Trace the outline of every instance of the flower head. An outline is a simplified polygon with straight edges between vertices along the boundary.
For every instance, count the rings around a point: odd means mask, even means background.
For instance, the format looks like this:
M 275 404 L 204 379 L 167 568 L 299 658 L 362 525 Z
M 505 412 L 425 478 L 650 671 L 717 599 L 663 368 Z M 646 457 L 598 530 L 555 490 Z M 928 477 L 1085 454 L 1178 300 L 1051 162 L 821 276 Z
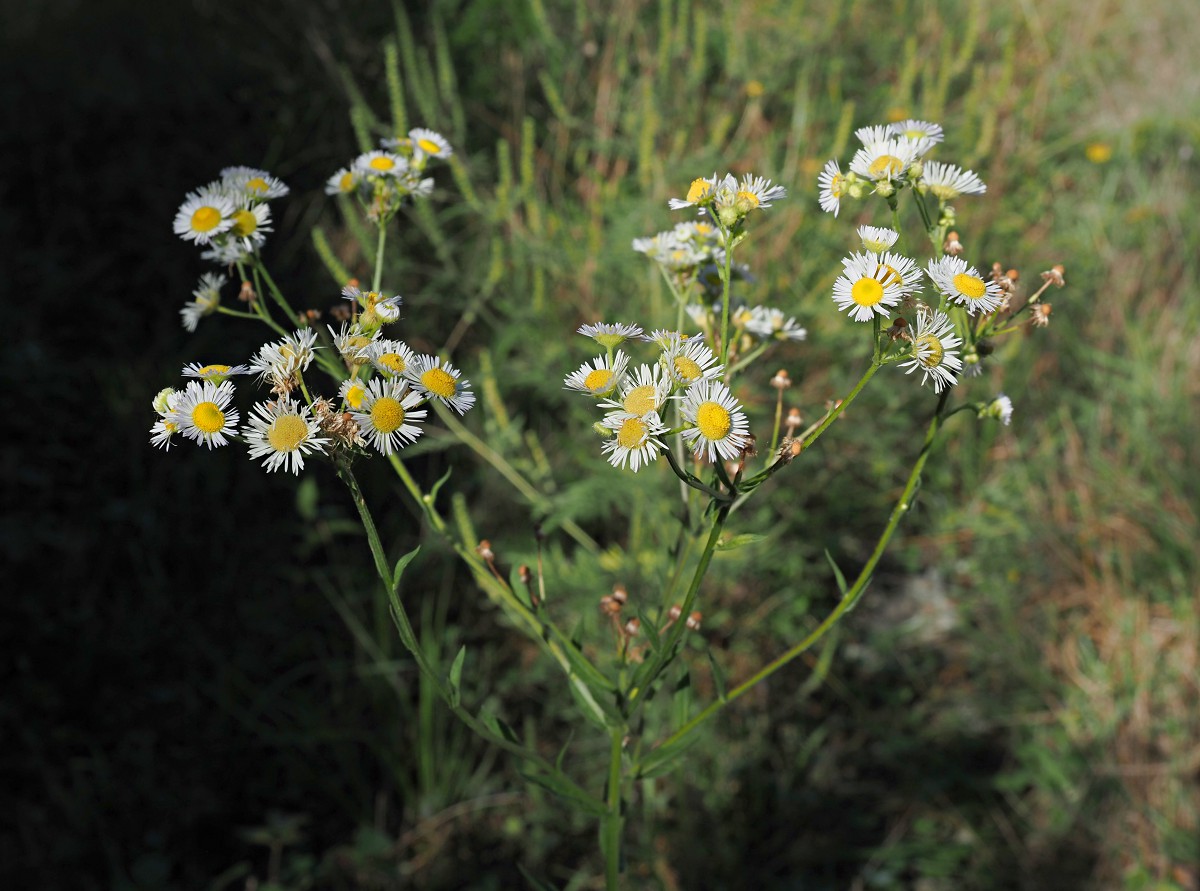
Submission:
M 843 260 L 844 271 L 835 282 L 833 288 L 833 298 L 839 310 L 846 310 L 852 319 L 859 321 L 870 321 L 875 313 L 886 318 L 891 308 L 897 305 L 904 294 L 904 278 L 893 264 L 886 261 L 892 257 L 889 253 L 882 256 L 871 252 L 853 253 Z
M 416 355 L 403 373 L 415 390 L 429 398 L 438 400 L 463 415 L 474 405 L 475 397 L 471 391 L 469 381 L 461 377 L 461 373 L 451 365 L 440 358 L 424 355 Z
M 578 369 L 567 376 L 564 381 L 565 388 L 577 390 L 599 397 L 606 396 L 615 391 L 624 378 L 629 358 L 623 351 L 617 350 L 614 356 L 604 355 L 593 359 L 590 364 L 586 362 Z
M 342 167 L 327 179 L 325 187 L 325 194 L 330 195 L 346 194 L 353 193 L 359 186 L 361 179 L 361 173 L 348 167 Z
M 600 403 L 601 407 L 614 409 L 622 413 L 638 417 L 659 412 L 668 397 L 671 383 L 663 378 L 661 366 L 642 364 L 621 383 L 617 400 L 607 400 Z
M 182 376 L 190 378 L 197 378 L 219 384 L 233 376 L 246 374 L 251 371 L 248 365 L 237 365 L 233 366 L 218 364 L 200 365 L 200 363 L 190 363 L 182 368 Z
M 372 343 L 367 352 L 367 356 L 372 366 L 388 377 L 402 375 L 413 365 L 415 358 L 415 352 L 400 340 L 379 339 Z
M 903 176 L 913 162 L 920 158 L 933 144 L 928 140 L 911 140 L 903 138 L 893 138 L 870 144 L 856 152 L 850 164 L 850 170 L 859 176 L 876 182 L 893 180 Z
M 350 377 L 341 383 L 339 390 L 339 396 L 350 409 L 355 410 L 361 409 L 368 394 L 367 382 L 355 377 Z
M 738 459 L 749 440 L 747 419 L 737 400 L 723 382 L 706 380 L 691 386 L 681 398 L 680 414 L 688 425 L 681 435 L 692 449 L 695 456 L 709 461 Z
M 849 180 L 842 173 L 836 160 L 829 160 L 818 177 L 819 195 L 819 202 L 822 210 L 837 216 L 840 210 L 840 199 L 849 191 Z
M 988 313 L 1000 306 L 1004 295 L 996 282 L 982 277 L 976 269 L 957 256 L 945 256 L 930 261 L 926 268 L 926 272 L 939 291 L 952 302 L 965 306 L 970 315 L 979 312 Z
M 608 455 L 609 462 L 615 467 L 620 468 L 626 465 L 634 472 L 656 460 L 664 446 L 659 437 L 666 433 L 667 429 L 656 412 L 649 412 L 641 415 L 617 411 L 606 416 L 603 422 L 604 427 L 614 432 L 614 436 L 602 445 L 602 453 Z
M 889 249 L 899 239 L 899 233 L 893 229 L 864 225 L 859 227 L 857 231 L 861 239 L 865 250 L 880 253 Z
M 328 438 L 320 436 L 318 423 L 310 414 L 309 408 L 287 398 L 254 406 L 249 417 L 249 426 L 243 427 L 242 432 L 249 445 L 250 459 L 264 458 L 263 464 L 271 473 L 282 466 L 297 475 L 303 467 L 305 455 L 324 450 L 331 443 Z
M 453 154 L 453 150 L 446 138 L 440 134 L 432 130 L 424 128 L 415 128 L 409 131 L 408 137 L 415 154 L 419 152 L 428 157 L 446 158 Z
M 982 194 L 986 192 L 986 186 L 973 171 L 963 169 L 955 165 L 933 161 L 925 162 L 919 186 L 920 190 L 931 192 L 942 201 L 950 200 L 965 194 Z
M 720 377 L 724 370 L 724 366 L 720 364 L 716 355 L 700 336 L 685 337 L 676 332 L 671 332 L 669 336 L 659 343 L 662 353 L 659 360 L 667 378 L 676 387 L 687 387 L 704 380 L 713 380 Z
M 750 318 L 745 325 L 747 331 L 762 339 L 772 339 L 794 341 L 804 341 L 807 337 L 807 330 L 799 325 L 793 317 L 785 317 L 783 312 L 776 308 L 756 305 L 751 311 Z
M 923 372 L 922 385 L 932 378 L 935 392 L 939 393 L 956 382 L 956 373 L 962 369 L 962 363 L 956 351 L 962 341 L 955 335 L 952 322 L 944 313 L 926 310 L 918 312 L 912 345 L 912 359 L 900 365 L 910 373 L 919 369 Z
M 374 377 L 369 383 L 360 410 L 351 410 L 351 416 L 358 424 L 364 438 L 382 454 L 388 455 L 412 442 L 423 432 L 415 422 L 424 420 L 428 411 L 416 407 L 423 402 L 423 395 L 410 389 L 408 381 L 397 378 L 386 380 Z
M 944 138 L 943 128 L 935 123 L 911 119 L 888 124 L 888 129 L 897 136 L 913 140 L 928 139 L 934 144 L 941 143 Z
M 638 337 L 642 334 L 642 329 L 637 325 L 621 323 L 603 323 L 586 324 L 579 327 L 576 333 L 591 337 L 607 349 L 612 349 L 618 346 L 626 340 Z
M 676 210 L 691 206 L 703 206 L 711 202 L 715 196 L 715 190 L 718 177 L 715 172 L 710 178 L 699 178 L 692 180 L 685 198 L 681 199 L 671 198 L 668 202 L 669 207 Z
M 407 171 L 409 167 L 409 162 L 398 154 L 392 152 L 380 150 L 374 150 L 359 155 L 352 164 L 352 170 L 361 176 L 382 177 L 395 177 Z
M 1004 426 L 1009 426 L 1012 418 L 1013 406 L 1011 399 L 1004 394 L 1000 394 L 990 403 L 980 408 L 978 418 L 989 418 L 999 420 Z
M 192 292 L 194 300 L 185 303 L 180 312 L 184 328 L 191 332 L 195 331 L 201 318 L 216 312 L 220 302 L 220 289 L 229 281 L 225 275 L 214 273 L 206 273 L 201 276 L 196 289 Z
M 233 396 L 233 383 L 227 380 L 219 385 L 209 382 L 190 381 L 185 391 L 178 395 L 173 409 L 164 420 L 173 423 L 183 436 L 213 448 L 226 445 L 228 437 L 235 435 L 239 414 L 228 406 Z
M 173 225 L 174 232 L 185 240 L 204 245 L 234 226 L 232 215 L 236 205 L 233 199 L 216 183 L 194 192 L 189 193 L 177 212 Z

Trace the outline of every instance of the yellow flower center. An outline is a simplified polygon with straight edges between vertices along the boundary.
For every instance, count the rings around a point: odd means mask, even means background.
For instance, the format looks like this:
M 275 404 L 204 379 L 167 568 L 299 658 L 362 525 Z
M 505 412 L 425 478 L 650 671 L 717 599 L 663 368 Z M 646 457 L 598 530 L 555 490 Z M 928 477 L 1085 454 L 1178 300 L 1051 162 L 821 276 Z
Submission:
M 854 283 L 851 290 L 851 299 L 860 306 L 868 307 L 876 305 L 884 298 L 884 286 L 874 278 L 864 277 Z
M 706 236 L 713 231 L 713 227 L 704 223 L 697 223 L 695 229 L 696 234 L 702 236 Z
M 916 128 L 910 128 L 905 130 L 903 134 L 906 138 L 913 139 L 918 139 L 926 135 L 923 130 Z
M 986 292 L 986 288 L 985 284 L 981 278 L 964 273 L 959 273 L 954 276 L 953 283 L 956 290 L 961 294 L 971 300 L 977 300 L 984 296 Z
M 210 206 L 202 206 L 192 213 L 191 224 L 193 230 L 199 232 L 208 232 L 215 228 L 221 223 L 222 217 L 219 210 Z
M 348 192 L 353 190 L 355 186 L 355 175 L 351 172 L 347 171 L 340 178 L 338 182 L 338 188 L 343 192 Z
M 403 357 L 396 353 L 388 353 L 380 356 L 378 361 L 395 374 L 402 374 L 405 370 L 407 365 Z
M 611 384 L 613 377 L 613 373 L 610 369 L 601 368 L 592 371 L 585 377 L 583 382 L 586 389 L 593 393 L 598 393 L 607 389 Z
M 230 365 L 214 364 L 212 365 L 207 365 L 197 369 L 196 374 L 200 376 L 217 375 L 222 375 L 230 372 Z
M 457 390 L 457 380 L 443 369 L 434 367 L 421 374 L 421 382 L 429 392 L 444 399 L 448 399 L 454 396 Z
M 838 198 L 842 197 L 845 193 L 847 186 L 846 178 L 840 173 L 836 173 L 831 179 L 829 187 L 830 193 L 833 197 Z
M 959 191 L 951 185 L 944 184 L 930 185 L 930 191 L 937 197 L 943 200 L 949 200 L 958 197 Z
M 888 178 L 899 175 L 903 170 L 904 164 L 898 157 L 891 155 L 882 155 L 871 162 L 868 169 L 869 175 L 873 178 Z
M 755 193 L 749 191 L 741 190 L 735 194 L 735 202 L 740 203 L 751 209 L 757 208 L 761 202 Z
M 944 348 L 940 340 L 932 334 L 926 334 L 917 339 L 915 344 L 919 361 L 928 368 L 936 367 L 941 364 L 944 356 Z
M 713 187 L 711 183 L 701 177 L 692 181 L 687 194 L 687 201 L 694 204 L 704 199 L 710 195 Z
M 213 434 L 222 430 L 225 424 L 225 414 L 214 402 L 206 401 L 196 405 L 192 412 L 192 423 L 205 434 Z
M 374 170 L 384 172 L 391 170 L 395 165 L 394 161 L 390 158 L 386 156 L 379 156 L 369 160 L 369 166 Z
M 876 271 L 875 278 L 884 285 L 893 284 L 900 285 L 904 282 L 898 270 L 891 266 L 886 264 L 879 264 Z
M 732 420 L 729 411 L 718 403 L 709 401 L 701 404 L 697 411 L 697 426 L 702 436 L 709 441 L 721 440 L 727 436 L 732 426 Z
M 643 385 L 630 390 L 623 401 L 625 410 L 637 415 L 641 416 L 657 409 L 657 389 L 652 385 Z
M 384 396 L 375 400 L 370 412 L 372 423 L 376 430 L 384 434 L 389 434 L 400 428 L 405 421 L 406 413 L 400 402 L 392 397 Z
M 245 237 L 250 235 L 255 232 L 258 226 L 258 221 L 255 215 L 251 211 L 243 209 L 238 209 L 233 215 L 234 222 L 233 229 L 234 234 L 240 237 Z
M 308 426 L 300 416 L 291 414 L 285 414 L 277 418 L 268 431 L 267 438 L 273 449 L 278 452 L 289 452 L 294 450 L 308 437 Z
M 703 372 L 699 364 L 692 359 L 686 356 L 675 356 L 673 363 L 676 377 L 681 380 L 689 383 L 698 379 L 702 376 Z
M 261 177 L 253 177 L 246 182 L 245 187 L 248 192 L 257 193 L 266 193 L 269 189 L 269 185 L 265 179 Z
M 354 409 L 358 409 L 362 404 L 366 395 L 366 388 L 360 383 L 348 387 L 345 397 L 346 402 Z
M 164 420 L 164 430 L 172 435 L 180 431 L 180 427 L 176 422 L 168 420 Z
M 638 448 L 643 444 L 647 436 L 647 429 L 644 423 L 637 418 L 629 418 L 624 420 L 617 432 L 617 441 L 622 448 L 630 450 Z
M 416 146 L 426 153 L 433 155 L 440 153 L 442 147 L 437 143 L 428 139 L 422 138 L 417 141 Z

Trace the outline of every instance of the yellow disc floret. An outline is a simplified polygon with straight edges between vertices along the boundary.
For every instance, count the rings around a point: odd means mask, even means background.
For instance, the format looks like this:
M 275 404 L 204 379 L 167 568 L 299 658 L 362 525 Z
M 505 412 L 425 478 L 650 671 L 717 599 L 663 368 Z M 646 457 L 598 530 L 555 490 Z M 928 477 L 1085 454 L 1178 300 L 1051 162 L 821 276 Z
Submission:
M 377 399 L 371 407 L 370 413 L 373 426 L 380 433 L 389 434 L 397 430 L 404 424 L 406 413 L 400 402 L 392 397 L 384 396 Z
M 395 353 L 389 353 L 379 356 L 378 362 L 395 374 L 399 375 L 405 371 L 407 364 L 402 355 Z
M 871 162 L 868 169 L 869 173 L 872 177 L 889 177 L 897 176 L 903 172 L 904 164 L 902 160 L 893 155 L 882 155 Z
M 864 277 L 854 283 L 851 290 L 851 299 L 860 306 L 868 307 L 876 305 L 883 299 L 884 289 L 881 283 L 874 278 Z
M 703 372 L 699 364 L 689 357 L 680 355 L 674 358 L 673 362 L 675 373 L 677 378 L 685 382 L 690 383 L 698 379 L 702 376 Z
M 692 181 L 687 194 L 687 202 L 694 204 L 700 202 L 710 195 L 713 187 L 711 183 L 701 177 Z
M 386 156 L 378 156 L 369 160 L 369 166 L 374 170 L 382 172 L 389 171 L 394 168 L 395 164 L 393 160 Z
M 657 388 L 652 385 L 643 385 L 630 390 L 623 400 L 623 406 L 625 410 L 634 414 L 639 417 L 657 409 Z
M 696 415 L 696 424 L 702 436 L 709 441 L 721 440 L 727 436 L 731 429 L 732 423 L 730 412 L 718 403 L 710 401 L 703 403 L 698 407 Z
M 610 369 L 601 368 L 592 371 L 586 375 L 583 382 L 585 387 L 592 393 L 596 393 L 604 391 L 611 385 L 613 378 L 613 373 Z
M 222 222 L 222 216 L 219 210 L 211 206 L 202 206 L 193 212 L 191 219 L 191 226 L 194 231 L 201 232 L 207 232 L 216 228 Z
M 630 450 L 638 448 L 643 444 L 647 436 L 647 427 L 639 418 L 626 418 L 617 432 L 617 441 L 622 448 Z
M 254 177 L 246 181 L 245 186 L 246 191 L 259 194 L 266 193 L 270 189 L 269 185 L 265 179 L 261 177 Z
M 366 395 L 366 387 L 361 383 L 356 383 L 348 388 L 345 395 L 346 403 L 355 409 L 360 408 Z
M 196 428 L 207 434 L 213 434 L 222 430 L 225 424 L 225 414 L 214 402 L 206 401 L 197 404 L 192 412 L 192 421 Z
M 278 452 L 287 452 L 294 451 L 308 436 L 308 426 L 300 416 L 292 414 L 283 414 L 276 419 L 267 432 L 267 439 L 274 450 Z
M 931 368 L 939 366 L 942 362 L 945 351 L 941 341 L 932 334 L 925 334 L 917 340 L 915 346 L 919 360 L 924 365 Z
M 441 146 L 437 143 L 431 140 L 422 138 L 417 140 L 416 145 L 420 150 L 428 154 L 433 155 L 439 154 L 441 150 Z
M 450 374 L 441 368 L 435 367 L 424 371 L 421 375 L 421 383 L 433 395 L 446 399 L 452 398 L 457 393 L 457 380 Z
M 232 228 L 233 233 L 240 237 L 247 237 L 254 233 L 258 227 L 258 221 L 255 215 L 251 211 L 243 209 L 239 209 L 233 213 L 234 224 Z
M 981 278 L 964 273 L 959 273 L 954 276 L 953 283 L 956 290 L 965 297 L 971 300 L 977 300 L 983 297 L 986 292 L 986 286 L 984 282 Z

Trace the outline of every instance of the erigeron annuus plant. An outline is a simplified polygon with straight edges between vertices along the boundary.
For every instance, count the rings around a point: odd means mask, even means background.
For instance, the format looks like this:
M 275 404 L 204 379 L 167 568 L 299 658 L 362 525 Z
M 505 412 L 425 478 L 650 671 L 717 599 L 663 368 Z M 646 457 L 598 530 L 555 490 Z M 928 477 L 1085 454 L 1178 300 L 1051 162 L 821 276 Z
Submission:
M 408 202 L 426 200 L 433 187 L 428 168 L 454 151 L 443 136 L 422 127 L 384 143 L 328 178 L 326 193 L 353 196 L 378 235 L 371 289 L 347 283 L 338 325 L 320 325 L 294 311 L 268 272 L 260 253 L 271 222 L 268 202 L 287 195 L 287 187 L 262 170 L 227 168 L 219 180 L 187 196 L 175 220 L 176 234 L 205 248 L 201 256 L 238 275 L 242 310 L 221 304 L 225 273 L 205 272 L 181 316 L 188 331 L 217 313 L 260 321 L 278 335 L 243 364 L 185 366 L 186 387 L 159 391 L 151 443 L 168 450 L 179 437 L 216 449 L 239 439 L 266 469 L 298 473 L 312 460 L 331 461 L 357 508 L 401 640 L 452 711 L 476 733 L 521 759 L 525 776 L 599 822 L 607 888 L 619 887 L 626 800 L 635 781 L 664 773 L 679 763 L 698 731 L 715 714 L 817 643 L 861 597 L 885 548 L 912 502 L 932 446 L 948 417 L 963 411 L 1009 424 L 1013 405 L 1004 395 L 950 404 L 963 378 L 980 373 L 998 338 L 1047 323 L 1046 287 L 1064 284 L 1061 266 L 1043 273 L 1043 287 L 1022 301 L 1016 272 L 995 265 L 986 275 L 964 258 L 952 200 L 986 191 L 977 174 L 927 157 L 942 140 L 941 127 L 920 120 L 863 128 L 847 174 L 831 160 L 819 176 L 819 205 L 836 216 L 847 199 L 881 201 L 891 226 L 862 225 L 832 288 L 833 309 L 863 327 L 869 359 L 858 382 L 805 428 L 798 408 L 783 409 L 791 379 L 782 368 L 768 378 L 759 363 L 778 343 L 804 341 L 808 332 L 782 309 L 750 304 L 753 277 L 734 255 L 752 234 L 757 216 L 787 196 L 783 187 L 755 174 L 701 176 L 668 205 L 696 216 L 632 245 L 658 267 L 674 299 L 674 321 L 639 319 L 587 323 L 577 330 L 602 350 L 565 375 L 563 387 L 592 402 L 598 447 L 617 473 L 651 473 L 679 484 L 659 487 L 661 497 L 675 502 L 679 543 L 659 591 L 640 594 L 636 605 L 621 586 L 600 601 L 617 643 L 599 655 L 560 627 L 549 604 L 555 581 L 523 566 L 506 581 L 487 542 L 470 542 L 442 516 L 436 501 L 441 482 L 426 492 L 405 465 L 404 450 L 438 420 L 488 460 L 497 460 L 459 420 L 475 403 L 470 383 L 447 357 L 418 354 L 391 333 L 402 299 L 380 287 L 388 225 Z M 851 581 L 834 568 L 842 596 L 814 631 L 699 710 L 681 717 L 658 736 L 644 717 L 675 661 L 686 658 L 683 635 L 701 631 L 704 579 L 732 514 L 805 455 L 879 372 L 890 364 L 932 390 L 932 413 L 903 490 L 860 574 Z M 435 664 L 419 645 L 397 588 L 415 549 L 391 564 L 353 467 L 373 453 L 387 460 L 432 529 L 447 539 L 482 589 L 560 667 L 583 719 L 608 737 L 608 765 L 601 783 L 563 756 L 552 762 L 498 718 L 475 711 L 461 699 L 466 649 L 448 665 Z M 746 378 L 776 391 L 773 417 L 750 418 L 737 395 Z M 923 245 L 902 245 L 900 210 L 905 199 L 915 208 L 933 251 L 923 263 L 915 257 Z M 234 382 L 250 380 L 267 392 L 239 426 Z M 829 304 L 813 304 L 805 312 L 830 312 Z M 318 386 L 315 369 L 330 380 Z

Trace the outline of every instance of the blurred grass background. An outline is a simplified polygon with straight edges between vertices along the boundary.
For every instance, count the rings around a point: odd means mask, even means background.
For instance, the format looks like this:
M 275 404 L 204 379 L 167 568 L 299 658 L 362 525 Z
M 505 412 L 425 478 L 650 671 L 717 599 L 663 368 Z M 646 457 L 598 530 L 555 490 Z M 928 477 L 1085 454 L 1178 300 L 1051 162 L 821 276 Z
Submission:
M 0 230 L 13 273 L 4 284 L 16 336 L 2 359 L 5 378 L 38 395 L 37 430 L 5 439 L 4 556 L 17 585 L 4 597 L 0 873 L 10 887 L 71 888 L 409 888 L 523 888 L 521 868 L 559 887 L 586 888 L 595 870 L 593 831 L 450 721 L 374 617 L 372 572 L 346 500 L 325 468 L 296 481 L 266 476 L 237 451 L 156 453 L 146 443 L 149 398 L 187 361 L 241 361 L 262 334 L 210 319 L 189 337 L 176 316 L 202 267 L 168 226 L 182 195 L 236 162 L 267 166 L 291 185 L 266 260 L 295 303 L 326 310 L 338 291 L 309 239 L 318 225 L 341 266 L 362 275 L 368 255 L 320 188 L 327 175 L 396 123 L 433 126 L 451 138 L 461 163 L 393 240 L 386 280 L 407 298 L 401 335 L 420 350 L 450 343 L 483 397 L 467 423 L 537 488 L 530 500 L 460 446 L 431 435 L 414 460 L 429 483 L 444 473 L 505 567 L 530 562 L 541 523 L 556 615 L 584 632 L 601 659 L 607 645 L 595 602 L 618 580 L 648 599 L 661 572 L 661 476 L 615 474 L 599 459 L 582 411 L 557 382 L 589 355 L 570 330 L 598 318 L 662 324 L 669 297 L 629 241 L 673 224 L 665 200 L 711 169 L 755 170 L 789 187 L 789 199 L 761 216 L 742 254 L 758 278 L 743 296 L 782 307 L 810 330 L 809 343 L 780 348 L 740 393 L 760 418 L 771 408 L 766 378 L 780 365 L 799 383 L 788 396 L 810 416 L 850 385 L 862 348 L 826 297 L 861 204 L 834 220 L 817 209 L 815 175 L 828 157 L 849 158 L 853 127 L 907 115 L 941 121 L 949 135 L 938 156 L 977 169 L 990 191 L 958 208 L 969 258 L 1019 267 L 1026 285 L 1056 261 L 1068 267 L 1050 327 L 1002 355 L 971 394 L 1009 393 L 1018 408 L 1011 429 L 956 425 L 874 586 L 831 650 L 729 708 L 682 772 L 642 785 L 630 813 L 631 887 L 1189 889 L 1197 883 L 1200 780 L 1197 587 L 1198 238 L 1188 212 L 1195 208 L 1200 78 L 1188 55 L 1200 11 L 1181 0 L 1137 4 L 759 3 L 713 8 L 685 3 L 437 2 L 408 12 L 362 1 L 234 7 L 55 1 L 6 14 L 3 159 L 7 160 Z M 704 637 L 723 673 L 736 680 L 820 618 L 834 601 L 824 548 L 848 570 L 865 559 L 914 451 L 929 393 L 885 375 L 807 460 L 737 521 L 766 541 L 720 557 L 706 592 Z M 418 574 L 406 591 L 432 652 L 471 648 L 466 695 L 557 752 L 573 705 L 434 540 L 426 540 Z M 397 486 L 376 466 L 369 474 L 385 534 L 405 551 L 423 537 Z M 569 766 L 598 789 L 601 742 L 573 739 Z M 698 639 L 689 657 L 694 694 L 711 697 L 714 681 Z M 593 552 L 561 531 L 569 519 L 601 545 Z

